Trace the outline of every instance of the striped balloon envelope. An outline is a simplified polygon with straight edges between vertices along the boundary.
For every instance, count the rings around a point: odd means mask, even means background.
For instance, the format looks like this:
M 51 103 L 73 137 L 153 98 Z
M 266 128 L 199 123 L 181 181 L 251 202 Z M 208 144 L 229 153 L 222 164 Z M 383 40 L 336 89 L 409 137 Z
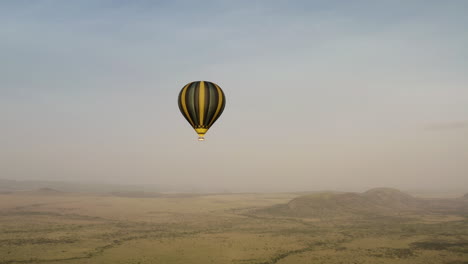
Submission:
M 226 101 L 224 93 L 220 87 L 216 84 L 208 81 L 197 81 L 186 84 L 179 93 L 178 102 L 179 108 L 182 114 L 194 129 L 199 136 L 198 140 L 204 140 L 204 136 L 212 125 L 213 125 L 223 112 Z

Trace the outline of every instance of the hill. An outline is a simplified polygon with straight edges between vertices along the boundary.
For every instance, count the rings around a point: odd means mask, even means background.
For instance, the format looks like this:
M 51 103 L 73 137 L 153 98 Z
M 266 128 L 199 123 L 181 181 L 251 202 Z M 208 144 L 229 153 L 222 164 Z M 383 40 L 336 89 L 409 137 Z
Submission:
M 468 200 L 463 198 L 455 199 L 425 199 L 417 198 L 396 189 L 386 188 L 375 188 L 362 193 L 333 193 L 329 192 L 306 195 L 298 197 L 285 204 L 277 205 L 256 211 L 256 213 L 292 217 L 315 218 L 345 217 L 366 216 L 372 215 L 376 216 L 381 215 L 399 215 L 402 213 L 455 212 L 468 212 Z
M 121 197 L 134 198 L 147 198 L 164 197 L 164 195 L 159 193 L 153 192 L 139 192 L 133 191 L 135 192 L 111 192 L 110 194 L 113 196 Z
M 41 188 L 34 190 L 23 192 L 25 193 L 37 195 L 61 195 L 65 193 L 52 188 L 44 187 L 45 188 Z
M 93 193 L 122 193 L 163 193 L 161 192 L 170 193 L 211 193 L 215 191 L 211 189 L 197 188 L 195 186 L 180 184 L 176 185 L 158 184 L 119 184 L 105 183 L 83 182 L 50 181 L 34 180 L 20 180 L 0 179 L 0 192 L 5 193 L 20 191 L 35 191 L 42 188 L 49 188 L 64 192 Z
M 47 192 L 53 190 L 63 192 L 99 193 L 124 192 L 159 192 L 161 187 L 153 185 L 122 185 L 114 184 L 92 183 L 71 182 L 51 181 L 35 181 L 29 180 L 21 181 L 4 179 L 0 179 L 0 192 L 10 192 L 25 191 L 36 192 L 41 190 Z

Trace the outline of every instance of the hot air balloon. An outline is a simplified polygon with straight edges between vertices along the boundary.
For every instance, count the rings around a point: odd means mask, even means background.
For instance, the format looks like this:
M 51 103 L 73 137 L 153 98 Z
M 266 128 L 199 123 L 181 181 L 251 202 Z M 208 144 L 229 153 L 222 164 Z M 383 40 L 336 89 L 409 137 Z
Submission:
M 182 114 L 194 129 L 199 136 L 198 140 L 203 141 L 205 135 L 209 129 L 221 115 L 224 109 L 226 101 L 225 96 L 221 88 L 217 84 L 206 81 L 197 81 L 186 84 L 179 93 L 178 102 L 179 108 Z

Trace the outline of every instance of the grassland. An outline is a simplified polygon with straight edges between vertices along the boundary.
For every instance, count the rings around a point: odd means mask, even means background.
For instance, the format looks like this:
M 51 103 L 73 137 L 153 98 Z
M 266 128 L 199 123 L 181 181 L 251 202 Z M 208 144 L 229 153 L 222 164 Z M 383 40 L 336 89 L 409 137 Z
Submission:
M 181 264 L 199 263 L 270 264 L 333 263 L 436 263 L 459 264 L 468 263 L 468 217 L 462 212 L 416 212 L 393 215 L 376 215 L 368 214 L 353 218 L 327 216 L 318 218 L 265 213 L 265 208 L 273 208 L 290 203 L 298 194 L 260 194 L 148 195 L 144 197 L 119 195 L 77 194 L 46 191 L 42 192 L 16 192 L 0 194 L 0 264 L 35 263 L 111 263 L 144 264 L 148 263 Z

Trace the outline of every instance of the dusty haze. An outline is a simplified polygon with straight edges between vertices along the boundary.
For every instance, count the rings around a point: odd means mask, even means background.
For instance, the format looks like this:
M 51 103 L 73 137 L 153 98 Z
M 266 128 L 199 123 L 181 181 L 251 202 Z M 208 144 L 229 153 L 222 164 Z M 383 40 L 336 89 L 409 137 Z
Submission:
M 354 2 L 328 1 L 320 4 L 307 1 L 204 1 L 196 5 L 190 1 L 163 4 L 146 2 L 48 1 L 8 1 L 0 5 L 0 178 L 20 180 L 50 180 L 131 184 L 156 184 L 193 186 L 208 189 L 239 191 L 295 191 L 333 189 L 364 190 L 378 185 L 405 189 L 459 189 L 468 186 L 468 39 L 466 32 L 468 1 L 358 1 Z M 197 142 L 195 133 L 179 112 L 176 100 L 182 86 L 193 80 L 209 80 L 221 85 L 227 97 L 226 111 L 208 133 L 206 142 Z

